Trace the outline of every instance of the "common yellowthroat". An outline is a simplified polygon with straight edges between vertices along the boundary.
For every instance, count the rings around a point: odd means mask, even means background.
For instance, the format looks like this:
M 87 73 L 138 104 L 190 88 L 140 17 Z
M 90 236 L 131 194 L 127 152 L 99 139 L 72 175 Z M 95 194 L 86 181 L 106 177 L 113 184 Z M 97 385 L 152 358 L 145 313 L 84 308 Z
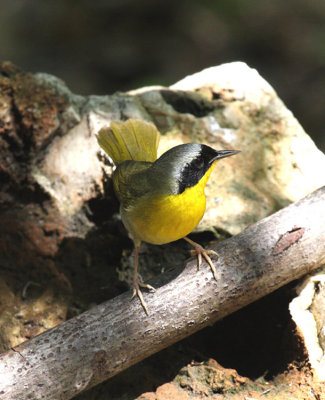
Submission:
M 216 280 L 217 276 L 216 270 L 208 254 L 218 254 L 211 250 L 206 250 L 201 246 L 186 237 L 198 224 L 204 214 L 206 206 L 206 197 L 204 191 L 207 182 L 214 167 L 218 160 L 236 154 L 238 150 L 216 150 L 204 144 L 190 143 L 179 145 L 170 149 L 157 159 L 157 151 L 160 135 L 158 131 L 154 125 L 140 120 L 130 119 L 125 122 L 112 122 L 109 128 L 102 128 L 97 135 L 98 143 L 111 158 L 116 166 L 113 176 L 113 185 L 117 196 L 120 202 L 120 210 L 122 221 L 132 237 L 135 247 L 135 260 L 133 280 L 133 297 L 138 296 L 145 311 L 148 315 L 148 309 L 141 292 L 140 287 L 144 287 L 154 291 L 152 286 L 142 283 L 138 276 L 138 260 L 141 241 L 159 245 L 174 241 L 183 238 L 193 245 L 198 258 L 198 268 L 203 256 L 209 264 Z

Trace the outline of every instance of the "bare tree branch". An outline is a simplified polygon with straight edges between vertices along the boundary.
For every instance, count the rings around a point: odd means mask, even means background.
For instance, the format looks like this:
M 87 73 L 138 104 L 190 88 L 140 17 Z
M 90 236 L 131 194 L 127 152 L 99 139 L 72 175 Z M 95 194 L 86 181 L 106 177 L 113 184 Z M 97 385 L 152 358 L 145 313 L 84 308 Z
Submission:
M 145 299 L 150 309 L 150 317 L 146 316 L 138 300 L 130 301 L 130 292 L 125 293 L 82 314 L 28 341 L 0 356 L 0 389 L 1 399 L 70 399 L 77 394 L 111 377 L 152 354 L 178 341 L 318 267 L 325 262 L 325 186 L 310 195 L 251 226 L 238 235 L 214 246 L 220 257 L 215 264 L 219 275 L 219 280 L 215 281 L 208 266 L 204 264 L 200 271 L 196 271 L 196 261 L 192 258 L 184 267 L 158 277 L 151 283 L 158 288 L 156 293 L 144 293 Z

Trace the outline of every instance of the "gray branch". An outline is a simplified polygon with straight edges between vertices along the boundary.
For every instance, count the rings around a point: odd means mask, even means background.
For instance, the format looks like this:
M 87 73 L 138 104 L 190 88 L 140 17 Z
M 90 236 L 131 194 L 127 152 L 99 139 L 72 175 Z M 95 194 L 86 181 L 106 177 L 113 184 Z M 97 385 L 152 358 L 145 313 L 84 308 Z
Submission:
M 88 311 L 24 343 L 0 356 L 0 399 L 70 399 L 79 393 L 113 376 L 154 353 L 178 341 L 318 267 L 325 263 L 325 186 L 310 195 L 251 226 L 236 236 L 217 244 L 214 248 L 220 255 L 215 264 L 219 275 L 218 282 L 213 279 L 210 269 L 205 263 L 198 272 L 195 259 L 191 259 L 184 267 L 157 277 L 152 283 L 158 289 L 156 293 L 144 293 L 145 299 L 150 309 L 150 317 L 146 316 L 138 300 L 130 301 L 131 293 L 127 292 Z

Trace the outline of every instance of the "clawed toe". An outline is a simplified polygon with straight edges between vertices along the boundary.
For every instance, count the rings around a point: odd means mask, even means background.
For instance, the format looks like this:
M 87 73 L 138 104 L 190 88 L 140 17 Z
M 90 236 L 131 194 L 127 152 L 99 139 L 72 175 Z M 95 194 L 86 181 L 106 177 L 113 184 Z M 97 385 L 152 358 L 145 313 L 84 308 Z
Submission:
M 202 246 L 186 237 L 184 239 L 188 241 L 194 248 L 194 250 L 191 250 L 190 253 L 193 256 L 197 256 L 198 259 L 197 264 L 198 269 L 199 269 L 202 263 L 202 255 L 209 265 L 211 269 L 215 279 L 217 280 L 218 278 L 216 269 L 209 255 L 213 255 L 219 257 L 218 253 L 216 251 L 212 250 L 205 250 Z
M 151 291 L 155 292 L 156 290 L 155 288 L 148 284 L 146 284 L 142 283 L 139 279 L 136 279 L 133 284 L 133 293 L 131 299 L 132 299 L 136 296 L 138 297 L 144 310 L 147 315 L 149 315 L 149 313 L 147 305 L 145 301 L 144 300 L 140 287 L 148 289 Z
M 212 250 L 205 250 L 206 254 L 211 255 L 215 255 L 218 259 L 219 255 L 216 251 Z

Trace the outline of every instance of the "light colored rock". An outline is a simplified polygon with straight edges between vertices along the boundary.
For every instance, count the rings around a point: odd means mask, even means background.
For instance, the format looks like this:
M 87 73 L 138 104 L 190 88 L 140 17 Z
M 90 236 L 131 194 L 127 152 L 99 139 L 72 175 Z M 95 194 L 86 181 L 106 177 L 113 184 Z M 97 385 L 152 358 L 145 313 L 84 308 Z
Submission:
M 325 366 L 324 343 L 323 344 L 325 326 L 324 325 L 324 308 L 322 307 L 317 309 L 317 301 L 314 299 L 320 296 L 320 292 L 323 299 L 324 299 L 325 286 L 325 274 L 323 269 L 323 272 L 318 272 L 311 276 L 307 277 L 303 283 L 297 288 L 298 296 L 291 301 L 289 307 L 292 318 L 296 324 L 299 332 L 304 342 L 308 355 L 310 363 L 318 380 L 324 382 L 325 380 Z M 324 301 L 320 304 L 324 306 Z
M 325 156 L 315 145 L 269 84 L 253 69 L 240 61 L 206 69 L 182 80 L 170 88 L 180 90 L 199 90 L 206 87 L 215 95 L 220 96 L 220 107 L 201 119 L 207 142 L 215 147 L 240 149 L 243 153 L 219 164 L 209 183 L 207 190 L 208 196 L 207 211 L 200 227 L 205 228 L 211 223 L 232 233 L 236 233 L 247 225 L 302 197 L 325 184 L 325 176 L 321 171 L 325 171 Z
M 74 121 L 80 120 L 51 144 L 45 157 L 35 169 L 36 179 L 51 195 L 63 214 L 73 215 L 78 213 L 83 204 L 103 190 L 102 183 L 105 174 L 111 175 L 112 168 L 97 157 L 100 152 L 94 136 L 102 126 L 109 125 L 110 121 L 131 118 L 141 118 L 155 123 L 162 134 L 159 154 L 180 143 L 198 141 L 206 143 L 217 149 L 237 149 L 243 151 L 238 155 L 221 161 L 210 178 L 207 188 L 207 211 L 197 230 L 220 229 L 234 235 L 249 225 L 313 191 L 325 183 L 325 158 L 272 88 L 257 72 L 240 61 L 206 69 L 183 79 L 169 88 L 157 87 L 144 88 L 127 93 L 117 93 L 111 96 L 72 97 L 75 112 Z

